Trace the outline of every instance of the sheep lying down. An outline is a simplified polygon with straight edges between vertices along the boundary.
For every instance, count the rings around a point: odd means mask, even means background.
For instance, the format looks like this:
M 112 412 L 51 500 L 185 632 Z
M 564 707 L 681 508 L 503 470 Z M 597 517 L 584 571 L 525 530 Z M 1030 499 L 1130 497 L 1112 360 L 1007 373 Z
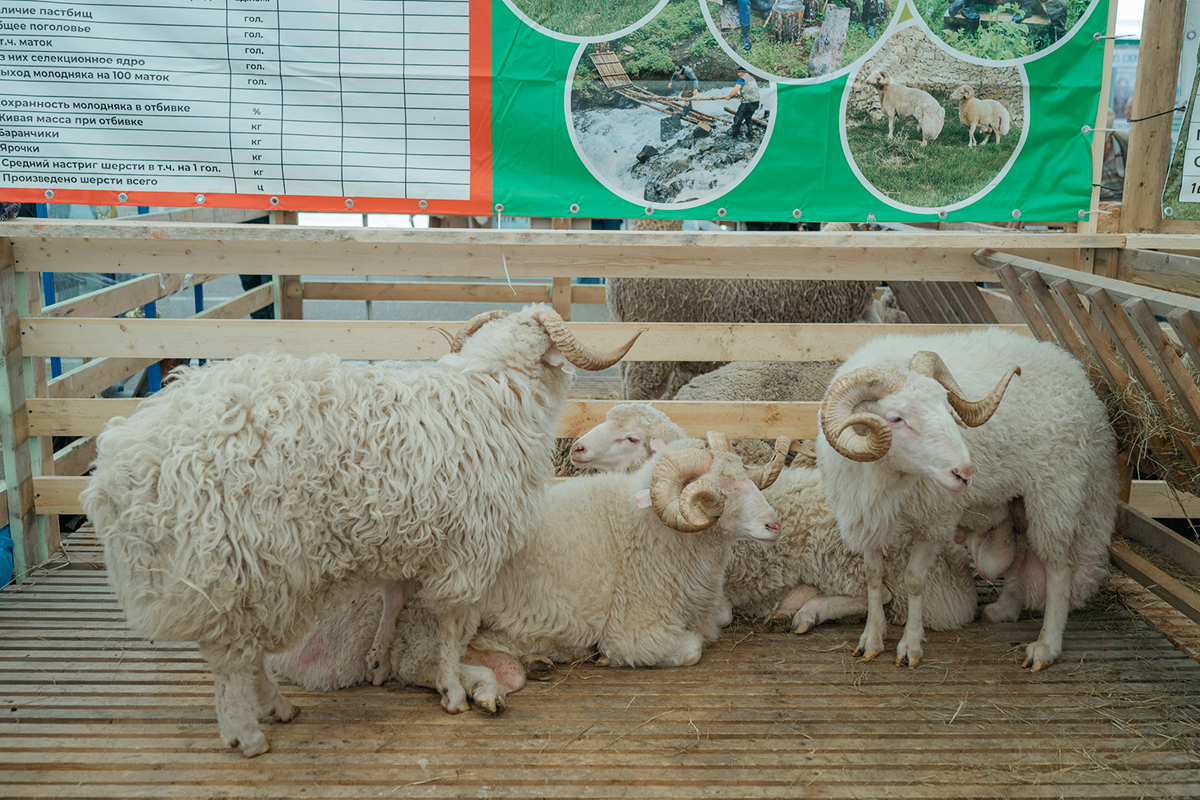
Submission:
M 842 540 L 818 470 L 795 464 L 782 470 L 778 479 L 763 494 L 782 521 L 782 536 L 772 549 L 737 542 L 725 572 L 724 591 L 733 611 L 750 616 L 787 622 L 795 633 L 803 633 L 822 622 L 860 617 L 867 613 L 867 578 L 862 557 L 850 551 Z M 576 466 L 602 471 L 637 470 L 655 452 L 685 436 L 684 431 L 657 408 L 643 402 L 612 406 L 603 422 L 576 440 L 571 453 Z M 938 551 L 926 591 L 927 625 L 936 630 L 952 630 L 972 621 L 976 612 L 976 590 L 964 549 L 948 544 Z M 883 579 L 889 620 L 897 624 L 905 623 L 907 607 L 904 563 L 897 551 Z M 908 545 L 900 541 L 895 548 L 902 552 Z
M 730 619 L 720 588 L 731 545 L 740 538 L 769 544 L 778 538 L 781 524 L 761 493 L 781 470 L 787 441 L 778 446 L 775 459 L 762 469 L 746 470 L 720 434 L 710 434 L 710 449 L 697 440 L 682 440 L 656 454 L 636 473 L 583 476 L 547 489 L 542 517 L 522 548 L 503 566 L 477 606 L 484 627 L 471 643 L 477 652 L 459 667 L 463 683 L 477 704 L 487 705 L 522 686 L 527 669 L 541 674 L 549 661 L 570 662 L 599 653 L 615 666 L 670 667 L 694 665 Z M 364 678 L 363 657 L 369 646 L 377 617 L 369 606 L 382 604 L 377 598 L 346 597 L 321 612 L 316 626 L 298 646 L 268 661 L 278 675 L 313 689 L 329 689 L 352 684 Z M 404 610 L 387 652 L 392 677 L 427 687 L 436 676 L 433 619 L 412 604 Z

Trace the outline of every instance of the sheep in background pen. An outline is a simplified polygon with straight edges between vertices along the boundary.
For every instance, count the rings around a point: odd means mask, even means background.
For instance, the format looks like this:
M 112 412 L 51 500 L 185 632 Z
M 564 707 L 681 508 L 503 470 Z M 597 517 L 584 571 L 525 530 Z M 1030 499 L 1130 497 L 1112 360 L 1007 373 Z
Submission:
M 882 652 L 886 623 L 883 610 L 884 551 L 900 539 L 915 538 L 905 574 L 910 589 L 908 621 L 897 649 L 897 662 L 917 666 L 923 655 L 922 588 L 935 552 L 954 536 L 967 509 L 1004 507 L 1020 496 L 1026 509 L 1028 550 L 1046 566 L 1046 610 L 1039 638 L 1027 646 L 1023 664 L 1038 672 L 1060 657 L 1073 576 L 1077 568 L 1103 558 L 1115 526 L 1117 477 L 1114 437 L 1103 406 L 1080 364 L 1057 346 L 998 329 L 937 336 L 888 336 L 865 344 L 842 366 L 822 405 L 817 450 L 820 470 L 845 543 L 865 558 L 870 579 L 867 623 L 855 652 L 871 659 Z M 1010 619 L 1016 603 L 1002 595 L 1000 619 Z
M 783 470 L 763 494 L 779 516 L 784 529 L 774 548 L 763 548 L 743 543 L 736 544 L 725 572 L 724 592 L 734 611 L 754 617 L 786 619 L 794 631 L 801 634 L 821 622 L 866 614 L 867 575 L 861 556 L 851 552 L 843 542 L 818 471 L 794 465 Z M 605 420 L 577 440 L 572 455 L 579 466 L 602 471 L 630 471 L 639 469 L 652 454 L 686 435 L 662 411 L 642 402 L 611 407 Z M 929 579 L 927 611 L 929 626 L 938 630 L 956 629 L 975 618 L 976 591 L 964 551 L 948 544 L 939 550 Z M 903 567 L 884 575 L 889 615 L 896 623 L 904 624 L 907 611 Z M 899 543 L 897 557 L 905 552 L 905 543 Z
M 511 692 L 523 684 L 526 666 L 544 676 L 547 659 L 567 663 L 599 653 L 614 665 L 642 667 L 687 666 L 698 662 L 705 646 L 716 640 L 727 609 L 719 590 L 731 542 L 742 537 L 768 543 L 778 538 L 781 525 L 760 491 L 780 473 L 782 454 L 764 468 L 747 471 L 720 434 L 710 434 L 711 449 L 698 440 L 682 438 L 652 457 L 635 473 L 584 476 L 560 484 L 547 491 L 542 519 L 520 550 L 504 565 L 479 603 L 483 627 L 472 642 L 475 677 L 486 682 L 489 666 Z M 286 654 L 271 657 L 268 664 L 282 676 L 313 689 L 340 688 L 362 680 L 362 659 L 377 616 L 348 601 L 325 611 L 309 640 Z M 405 610 L 388 653 L 392 675 L 408 683 L 429 686 L 433 676 L 434 621 L 418 602 Z
M 824 323 L 847 323 L 859 320 L 872 303 L 875 284 L 871 281 L 846 281 L 618 278 L 608 280 L 606 291 L 608 307 L 616 321 L 624 322 Z M 723 362 L 660 362 L 640 361 L 621 364 L 624 400 L 670 400 L 682 386 L 695 377 L 720 367 Z
M 888 72 L 881 70 L 872 73 L 864 82 L 878 91 L 881 109 L 888 119 L 888 140 L 893 139 L 894 124 L 897 118 L 903 121 L 912 121 L 917 125 L 923 148 L 930 141 L 936 140 L 944 125 L 945 110 L 935 98 L 926 91 L 901 84 L 892 79 Z
M 986 145 L 992 136 L 998 144 L 1000 138 L 1008 133 L 1011 125 L 1009 112 L 1003 104 L 994 99 L 977 99 L 971 86 L 965 84 L 958 87 L 949 97 L 950 101 L 959 100 L 959 115 L 961 123 L 969 128 L 969 147 L 976 147 L 975 132 L 977 128 L 985 134 L 982 144 Z
M 195 641 L 213 669 L 220 739 L 251 757 L 270 750 L 257 721 L 261 715 L 288 722 L 295 712 L 264 669 L 264 654 L 289 648 L 312 626 L 315 611 L 343 594 L 390 586 L 379 629 L 394 621 L 402 601 L 418 589 L 438 623 L 437 683 L 444 709 L 454 714 L 468 707 L 458 664 L 478 617 L 474 606 L 499 569 L 536 526 L 551 468 L 555 431 L 575 366 L 606 369 L 634 344 L 604 355 L 577 342 L 557 314 L 545 307 L 528 307 L 518 314 L 493 311 L 475 318 L 454 337 L 451 353 L 433 365 L 404 369 L 343 364 L 335 357 L 247 356 L 181 371 L 181 376 L 127 418 L 114 418 L 99 438 L 95 472 L 80 499 L 103 544 L 111 583 L 135 632 L 158 641 Z M 504 703 L 501 687 L 492 686 L 475 700 L 491 710 Z

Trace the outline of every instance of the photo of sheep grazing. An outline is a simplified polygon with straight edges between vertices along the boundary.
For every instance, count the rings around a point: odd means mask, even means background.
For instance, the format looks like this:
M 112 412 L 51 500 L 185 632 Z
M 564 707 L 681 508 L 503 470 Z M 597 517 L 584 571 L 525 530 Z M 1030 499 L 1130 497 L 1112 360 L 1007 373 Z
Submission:
M 977 128 L 985 135 L 982 144 L 986 144 L 993 135 L 997 144 L 1001 137 L 1008 133 L 1011 125 L 1010 114 L 1003 104 L 994 99 L 977 99 L 971 85 L 962 84 L 950 96 L 950 101 L 959 100 L 959 118 L 962 124 L 969 128 L 969 147 L 976 147 L 975 134 Z
M 733 612 L 749 616 L 785 620 L 792 631 L 802 634 L 822 622 L 866 615 L 867 577 L 862 557 L 844 544 L 817 470 L 795 464 L 783 470 L 763 494 L 780 519 L 783 533 L 774 547 L 764 548 L 738 542 L 726 567 L 724 590 Z M 651 453 L 686 435 L 662 411 L 644 403 L 620 404 L 609 410 L 606 420 L 579 438 L 572 454 L 579 466 L 604 471 L 638 470 Z M 925 591 L 927 625 L 936 630 L 953 630 L 975 618 L 977 601 L 973 577 L 964 550 L 948 542 L 938 550 Z M 903 565 L 908 543 L 898 542 L 883 581 L 889 619 L 900 625 L 906 621 L 907 607 Z
M 894 122 L 898 119 L 902 122 L 910 121 L 916 124 L 920 137 L 921 146 L 925 147 L 929 141 L 936 140 L 943 127 L 945 118 L 945 110 L 932 95 L 923 90 L 907 86 L 894 80 L 888 72 L 882 70 L 872 73 L 864 82 L 877 89 L 881 108 L 888 120 L 888 140 L 893 139 Z
M 695 665 L 729 618 L 720 590 L 724 566 L 734 540 L 749 539 L 758 547 L 778 539 L 781 524 L 761 493 L 782 469 L 782 454 L 764 468 L 746 470 L 720 434 L 709 433 L 709 450 L 698 440 L 682 438 L 649 459 L 636 472 L 585 476 L 561 483 L 547 491 L 541 521 L 483 594 L 478 607 L 484 626 L 472 642 L 474 666 L 464 669 L 476 683 L 501 682 L 509 692 L 519 688 L 530 665 L 544 675 L 545 660 L 567 663 L 599 653 L 614 666 L 671 667 Z M 362 679 L 362 654 L 370 641 L 375 615 L 347 602 L 322 614 L 314 634 L 302 645 L 269 661 L 272 669 L 290 680 L 315 689 L 340 688 Z M 429 686 L 433 678 L 435 622 L 417 603 L 405 610 L 388 653 L 392 674 L 407 683 Z
M 923 658 L 922 590 L 937 549 L 954 537 L 967 510 L 1003 508 L 1020 496 L 1026 510 L 1028 551 L 1045 566 L 1045 617 L 1038 639 L 1026 647 L 1023 665 L 1039 672 L 1060 657 L 1073 576 L 1080 565 L 1091 565 L 1108 545 L 1115 526 L 1118 482 L 1114 438 L 1103 407 L 1081 365 L 1059 347 L 998 329 L 924 337 L 890 336 L 872 341 L 855 352 L 840 369 L 821 406 L 817 461 L 846 545 L 864 556 L 870 580 L 867 624 L 855 652 L 870 659 L 882 652 L 886 625 L 881 581 L 886 549 L 911 536 L 914 542 L 907 564 L 910 610 L 895 662 L 915 667 Z M 990 619 L 1012 619 L 1019 600 L 1007 597 L 987 614 Z
M 634 340 L 610 353 L 599 353 L 577 341 L 555 312 L 533 305 L 516 314 L 490 311 L 471 320 L 453 339 L 451 353 L 432 365 L 404 369 L 344 364 L 334 356 L 250 355 L 188 369 L 128 418 L 114 418 L 99 437 L 94 473 L 80 499 L 103 544 L 111 583 L 134 632 L 157 641 L 195 642 L 212 667 L 221 740 L 250 758 L 270 749 L 257 718 L 290 721 L 295 711 L 264 670 L 263 654 L 285 650 L 307 633 L 316 611 L 340 595 L 386 590 L 381 628 L 417 589 L 438 623 L 437 682 L 444 709 L 453 714 L 468 709 L 458 663 L 479 619 L 475 605 L 501 567 L 537 525 L 551 468 L 555 432 L 575 367 L 605 369 L 625 355 Z M 489 711 L 502 705 L 503 697 L 488 697 L 483 704 Z

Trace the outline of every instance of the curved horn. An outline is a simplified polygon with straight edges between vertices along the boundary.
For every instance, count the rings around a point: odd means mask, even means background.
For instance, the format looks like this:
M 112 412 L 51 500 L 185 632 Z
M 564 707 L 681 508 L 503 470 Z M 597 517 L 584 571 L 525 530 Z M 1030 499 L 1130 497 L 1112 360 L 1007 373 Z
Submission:
M 821 426 L 827 441 L 835 450 L 848 459 L 862 462 L 879 460 L 889 451 L 892 436 L 890 427 L 882 417 L 869 413 L 853 413 L 853 409 L 864 400 L 875 399 L 898 390 L 904 385 L 905 375 L 895 370 L 877 367 L 862 367 L 847 373 L 832 384 L 826 394 L 819 412 Z M 852 428 L 855 424 L 868 427 L 868 435 L 864 437 L 857 435 Z
M 764 490 L 772 485 L 778 478 L 783 468 L 787 455 L 794 440 L 788 436 L 779 436 L 776 441 L 774 447 L 774 453 L 771 460 L 766 464 L 760 467 L 746 469 L 747 474 L 760 490 Z
M 933 351 L 920 351 L 914 355 L 910 363 L 910 369 L 937 381 L 947 389 L 949 403 L 968 427 L 977 427 L 983 424 L 995 413 L 1012 377 L 1022 374 L 1019 366 L 1011 367 L 988 396 L 977 402 L 968 401 L 941 358 Z
M 577 367 L 591 371 L 603 370 L 617 363 L 629 350 L 640 336 L 648 328 L 642 328 L 624 345 L 608 352 L 597 351 L 578 341 L 557 313 L 547 308 L 533 312 L 532 317 L 541 324 L 567 360 Z
M 653 507 L 662 522 L 669 527 L 684 533 L 703 531 L 713 526 L 718 520 L 724 508 L 724 496 L 719 487 L 710 480 L 694 480 L 707 472 L 712 466 L 713 456 L 712 452 L 695 449 L 688 449 L 667 453 L 661 457 L 652 474 L 650 492 Z M 703 510 L 701 506 L 715 506 L 719 509 L 715 515 L 710 515 Z
M 710 450 L 721 452 L 730 452 L 730 447 L 726 435 L 717 431 L 710 431 L 706 433 Z
M 793 460 L 793 467 L 803 459 L 802 463 L 812 467 L 816 465 L 817 457 L 815 451 L 799 439 L 792 439 L 789 446 L 789 450 L 795 452 L 796 456 Z
M 460 352 L 463 345 L 468 337 L 478 331 L 484 324 L 495 319 L 507 316 L 512 312 L 501 310 L 493 310 L 476 315 L 466 322 L 455 335 L 451 342 L 451 353 Z

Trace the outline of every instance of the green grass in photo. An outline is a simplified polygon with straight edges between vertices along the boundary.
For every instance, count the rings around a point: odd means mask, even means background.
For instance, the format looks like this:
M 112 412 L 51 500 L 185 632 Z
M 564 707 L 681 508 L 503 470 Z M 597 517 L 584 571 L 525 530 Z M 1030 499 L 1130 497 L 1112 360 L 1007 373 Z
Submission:
M 657 0 L 513 0 L 514 4 L 529 18 L 548 29 L 569 36 L 590 37 L 606 35 L 621 30 L 646 16 L 657 5 Z
M 726 43 L 748 63 L 770 74 L 797 79 L 809 77 L 808 60 L 817 38 L 815 34 L 802 36 L 797 42 L 779 42 L 769 28 L 764 25 L 756 11 L 749 35 L 753 47 L 748 53 L 742 49 L 739 28 L 721 32 Z M 867 36 L 866 25 L 853 20 L 849 25 L 841 65 L 850 64 L 877 43 L 878 39 Z M 815 21 L 805 27 L 816 31 L 823 21 L 824 11 Z M 886 28 L 888 20 L 883 20 L 876 27 L 876 37 L 880 36 Z
M 1010 20 L 998 21 L 972 29 L 966 26 L 955 29 L 943 29 L 945 14 L 952 0 L 917 0 L 916 4 L 922 16 L 933 31 L 952 47 L 965 54 L 985 59 L 1004 60 L 1024 57 L 1045 49 L 1055 42 L 1050 28 L 1034 29 L 1022 23 L 1014 23 Z M 1088 0 L 1069 0 L 1066 24 L 1069 33 L 1089 6 Z M 1019 4 L 1014 0 L 999 6 L 977 4 L 976 9 L 984 20 L 996 12 L 1014 13 L 1019 9 Z M 1036 14 L 1043 14 L 1040 5 L 1034 4 L 1030 9 Z
M 946 103 L 947 93 L 931 92 L 946 108 L 946 123 L 937 139 L 922 147 L 916 124 L 896 122 L 894 140 L 887 139 L 887 118 L 876 121 L 865 115 L 848 120 L 847 139 L 855 162 L 866 180 L 881 192 L 896 201 L 919 207 L 936 208 L 963 200 L 982 190 L 1001 170 L 1015 151 L 1022 131 L 1014 125 L 998 145 L 994 141 L 972 148 L 968 147 L 968 128 L 959 121 L 957 103 Z M 977 129 L 976 142 L 982 142 L 983 136 Z

